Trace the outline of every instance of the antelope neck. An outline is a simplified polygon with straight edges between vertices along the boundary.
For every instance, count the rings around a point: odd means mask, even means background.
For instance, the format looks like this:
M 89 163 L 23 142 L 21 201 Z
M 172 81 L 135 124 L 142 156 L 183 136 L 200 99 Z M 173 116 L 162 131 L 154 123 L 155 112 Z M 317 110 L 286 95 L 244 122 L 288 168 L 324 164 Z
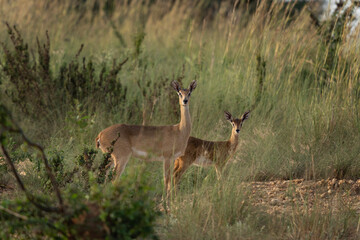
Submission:
M 238 135 L 240 134 L 236 134 L 235 131 L 232 131 L 231 136 L 229 141 L 233 151 L 234 149 L 235 151 L 236 146 L 237 148 L 238 142 Z
M 186 129 L 190 132 L 191 128 L 191 120 L 190 116 L 189 107 L 187 104 L 186 106 L 182 106 L 180 107 L 181 111 L 181 118 L 179 126 L 180 131 L 182 131 Z

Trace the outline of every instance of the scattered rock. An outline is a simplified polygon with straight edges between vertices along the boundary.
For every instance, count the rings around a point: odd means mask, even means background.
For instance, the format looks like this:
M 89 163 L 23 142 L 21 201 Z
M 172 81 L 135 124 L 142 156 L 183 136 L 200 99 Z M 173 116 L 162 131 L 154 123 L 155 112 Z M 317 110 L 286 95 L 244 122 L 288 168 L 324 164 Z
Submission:
M 279 199 L 273 198 L 275 199 L 271 199 L 270 204 L 270 205 L 274 206 L 279 205 L 280 202 Z
M 338 180 L 334 178 L 332 179 L 313 181 L 306 181 L 303 179 L 288 180 L 284 181 L 258 182 L 248 182 L 247 186 L 252 187 L 250 200 L 253 205 L 264 207 L 265 211 L 271 214 L 283 213 L 287 213 L 292 211 L 294 207 L 305 212 L 311 211 L 314 209 L 323 209 L 327 211 L 330 208 L 335 211 L 341 210 L 342 205 L 340 204 L 345 202 L 360 214 L 360 180 L 355 181 L 349 180 Z

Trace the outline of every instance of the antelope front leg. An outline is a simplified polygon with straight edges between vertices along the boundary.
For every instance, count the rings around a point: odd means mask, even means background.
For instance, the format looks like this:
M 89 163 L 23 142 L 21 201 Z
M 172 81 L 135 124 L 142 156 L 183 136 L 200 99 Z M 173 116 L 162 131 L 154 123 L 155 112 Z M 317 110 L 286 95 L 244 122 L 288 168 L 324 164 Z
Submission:
M 187 169 L 191 164 L 191 160 L 187 158 L 185 157 L 187 156 L 184 156 L 180 157 L 175 160 L 175 164 L 173 172 L 174 182 L 175 191 L 178 185 L 182 175 L 184 174 Z
M 112 155 L 114 160 L 114 168 L 116 175 L 114 179 L 113 177 L 113 181 L 115 181 L 120 178 L 131 156 L 131 152 L 129 150 L 127 153 L 118 151 L 114 151 Z
M 167 198 L 169 198 L 170 194 L 171 186 L 171 178 L 170 171 L 171 159 L 165 159 L 164 162 L 164 185 Z

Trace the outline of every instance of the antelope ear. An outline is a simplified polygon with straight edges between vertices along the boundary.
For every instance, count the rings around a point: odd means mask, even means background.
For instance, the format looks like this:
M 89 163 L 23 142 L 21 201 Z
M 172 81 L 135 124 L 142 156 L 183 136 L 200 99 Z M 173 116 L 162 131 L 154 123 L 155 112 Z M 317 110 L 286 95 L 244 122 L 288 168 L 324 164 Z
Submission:
M 226 111 L 224 111 L 225 116 L 226 120 L 227 120 L 231 122 L 233 121 L 232 115 L 228 112 Z
M 250 111 L 245 112 L 242 116 L 241 119 L 243 121 L 247 119 L 248 119 L 249 115 L 250 115 Z
M 171 85 L 178 93 L 180 90 L 180 84 L 176 81 L 172 81 Z
M 191 92 L 196 88 L 197 84 L 196 80 L 193 80 L 190 85 L 189 88 L 190 92 Z

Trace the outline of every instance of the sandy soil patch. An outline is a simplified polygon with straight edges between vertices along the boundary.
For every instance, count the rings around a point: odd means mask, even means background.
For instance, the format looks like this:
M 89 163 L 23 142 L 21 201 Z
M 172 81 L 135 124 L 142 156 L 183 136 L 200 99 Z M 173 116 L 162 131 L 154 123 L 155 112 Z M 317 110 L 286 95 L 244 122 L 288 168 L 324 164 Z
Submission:
M 242 183 L 245 187 L 250 188 L 250 202 L 256 206 L 263 208 L 267 212 L 271 214 L 280 214 L 294 211 L 294 209 L 303 212 L 315 210 L 329 210 L 338 211 L 344 207 L 350 207 L 360 213 L 360 179 L 356 181 L 350 180 L 343 180 L 331 179 L 315 181 L 305 181 L 302 179 L 297 179 L 293 180 L 281 180 L 265 182 L 260 182 Z

